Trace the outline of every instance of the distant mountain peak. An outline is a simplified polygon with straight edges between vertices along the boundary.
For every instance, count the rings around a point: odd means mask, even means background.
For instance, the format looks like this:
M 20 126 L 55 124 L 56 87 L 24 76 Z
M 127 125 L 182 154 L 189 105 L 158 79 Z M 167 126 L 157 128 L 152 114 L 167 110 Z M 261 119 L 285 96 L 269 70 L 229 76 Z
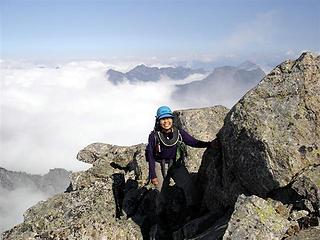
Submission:
M 30 174 L 25 172 L 15 171 L 11 171 L 4 168 L 0 167 L 0 187 L 11 191 L 18 188 L 27 188 L 41 191 L 44 193 L 51 195 L 55 194 L 59 192 L 63 192 L 68 186 L 70 181 L 68 176 L 72 173 L 62 168 L 58 168 L 50 169 L 49 172 L 43 175 L 34 174 Z
M 180 80 L 184 79 L 190 75 L 196 73 L 200 74 L 204 74 L 206 70 L 200 69 L 196 69 L 186 68 L 181 66 L 173 67 L 150 67 L 143 64 L 139 64 L 129 71 L 124 73 L 110 69 L 106 73 L 110 82 L 114 84 L 118 84 L 122 82 L 126 79 L 131 82 L 143 81 L 146 82 L 152 81 L 154 82 L 160 80 L 162 76 L 168 77 L 168 78 L 176 80 Z
M 138 65 L 133 69 L 138 68 L 152 68 L 150 67 L 149 67 L 144 64 L 140 64 Z
M 244 62 L 237 66 L 238 69 L 250 71 L 260 69 L 260 67 L 256 64 L 248 60 Z

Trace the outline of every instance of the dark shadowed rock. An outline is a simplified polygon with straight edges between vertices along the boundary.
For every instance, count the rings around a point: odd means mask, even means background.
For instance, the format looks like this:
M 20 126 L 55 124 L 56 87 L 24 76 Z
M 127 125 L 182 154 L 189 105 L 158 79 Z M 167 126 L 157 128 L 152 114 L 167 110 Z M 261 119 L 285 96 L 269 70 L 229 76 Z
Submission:
M 200 217 L 192 220 L 188 222 L 181 228 L 177 231 L 173 233 L 173 240 L 189 239 L 200 240 L 221 239 L 227 227 L 227 224 L 230 218 L 230 214 L 226 214 L 225 217 L 219 219 L 215 214 L 207 213 Z
M 300 215 L 300 218 L 310 214 L 313 215 L 319 215 L 320 197 L 320 165 L 316 166 L 311 166 L 300 174 L 294 177 L 293 181 L 287 186 L 282 188 L 279 188 L 271 192 L 268 196 L 274 199 L 290 205 L 294 208 L 293 215 L 293 219 L 298 220 Z M 302 216 L 298 213 L 307 213 Z
M 314 167 L 312 166 L 301 174 L 296 177 L 291 185 L 290 185 L 293 190 L 300 196 L 300 201 L 296 201 L 295 205 L 298 208 L 304 209 L 309 211 L 310 213 L 314 212 L 319 214 L 320 212 L 320 165 Z

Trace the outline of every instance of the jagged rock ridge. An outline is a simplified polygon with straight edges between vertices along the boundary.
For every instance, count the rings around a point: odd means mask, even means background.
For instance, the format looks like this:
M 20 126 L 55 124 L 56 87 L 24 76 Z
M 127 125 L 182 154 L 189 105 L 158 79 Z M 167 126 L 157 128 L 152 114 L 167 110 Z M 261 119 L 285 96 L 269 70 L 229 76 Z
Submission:
M 27 188 L 35 190 L 40 191 L 48 195 L 53 195 L 57 193 L 63 192 L 69 184 L 70 180 L 69 177 L 72 172 L 60 168 L 50 169 L 49 172 L 43 175 L 33 174 L 29 174 L 24 172 L 10 171 L 0 167 L 0 187 L 8 191 L 12 191 L 18 188 Z
M 208 141 L 213 140 L 223 125 L 223 121 L 229 109 L 223 106 L 217 106 L 213 107 L 197 109 L 178 110 L 173 112 L 177 120 L 177 125 L 184 129 L 193 136 L 204 141 Z M 205 150 L 201 148 L 192 148 L 187 145 L 187 158 L 186 165 L 190 173 L 191 172 L 197 172 L 201 164 L 202 156 Z
M 93 144 L 80 151 L 77 159 L 94 164 L 89 170 L 73 174 L 69 192 L 57 196 L 33 207 L 25 214 L 25 221 L 4 234 L 5 239 L 148 239 L 153 236 L 157 239 L 229 239 L 317 239 L 319 231 L 320 167 L 318 151 L 319 143 L 319 134 L 320 67 L 319 58 L 307 52 L 296 60 L 283 63 L 277 67 L 235 105 L 225 117 L 223 126 L 217 135 L 221 145 L 209 148 L 204 152 L 198 174 L 195 176 L 202 198 L 201 205 L 192 212 L 186 211 L 184 196 L 179 188 L 172 186 L 166 204 L 156 222 L 154 201 L 157 193 L 146 184 L 147 166 L 144 157 L 144 144 L 122 147 L 99 143 Z M 194 121 L 193 128 L 204 127 L 199 121 Z M 199 109 L 200 115 L 209 109 Z M 213 128 L 211 120 L 207 126 Z M 218 116 L 227 111 L 222 109 Z M 185 118 L 180 121 L 183 127 Z M 287 170 L 288 174 L 282 174 Z
M 180 67 L 148 67 L 142 64 L 125 73 L 124 73 L 111 69 L 107 71 L 108 80 L 114 84 L 118 84 L 128 79 L 130 82 L 143 81 L 145 82 L 150 81 L 156 81 L 160 80 L 162 76 L 167 77 L 171 79 L 178 80 L 184 79 L 190 75 L 196 73 L 201 74 L 205 74 L 205 71 L 202 69 L 192 69 L 179 66 Z
M 10 171 L 0 167 L 0 233 L 10 228 L 22 221 L 22 214 L 30 207 L 38 201 L 43 201 L 56 194 L 64 192 L 70 182 L 69 176 L 71 172 L 58 168 L 52 169 L 47 173 L 43 175 L 29 174 L 24 172 Z

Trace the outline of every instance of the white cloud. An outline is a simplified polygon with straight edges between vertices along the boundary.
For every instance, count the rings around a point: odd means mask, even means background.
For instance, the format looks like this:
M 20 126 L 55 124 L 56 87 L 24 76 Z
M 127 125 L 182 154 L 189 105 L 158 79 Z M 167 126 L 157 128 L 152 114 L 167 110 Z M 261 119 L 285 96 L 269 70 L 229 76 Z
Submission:
M 117 85 L 111 84 L 106 78 L 106 72 L 111 66 L 125 68 L 125 64 L 115 64 L 115 62 L 87 61 L 70 62 L 62 64 L 58 67 L 49 65 L 40 67 L 24 61 L 20 66 L 18 62 L 8 64 L 4 62 L 1 74 L 1 138 L 0 145 L 1 149 L 0 166 L 10 170 L 23 171 L 31 173 L 46 173 L 51 168 L 60 167 L 75 171 L 81 170 L 89 166 L 76 160 L 77 152 L 89 144 L 96 142 L 101 142 L 119 145 L 131 145 L 146 142 L 148 135 L 154 124 L 155 111 L 161 105 L 168 105 L 175 109 L 186 107 L 196 108 L 211 105 L 224 104 L 228 106 L 234 103 L 235 93 L 223 91 L 223 87 L 219 86 L 220 94 L 216 94 L 209 99 L 201 99 L 197 93 L 197 101 L 173 102 L 171 95 L 178 84 L 183 84 L 203 79 L 206 75 L 194 74 L 183 80 L 172 80 L 164 77 L 158 82 L 138 82 L 134 84 L 127 82 Z
M 147 136 L 153 125 L 156 108 L 160 105 L 167 104 L 176 107 L 170 100 L 170 95 L 174 88 L 174 81 L 161 81 L 161 83 L 143 83 L 131 84 L 127 82 L 116 86 L 108 82 L 105 76 L 106 70 L 115 64 L 95 61 L 68 62 L 58 67 L 40 67 L 23 62 L 20 66 L 17 62 L 8 64 L 2 69 L 1 90 L 1 147 L 0 166 L 12 170 L 20 170 L 32 173 L 46 173 L 50 168 L 61 167 L 76 171 L 87 167 L 87 165 L 76 160 L 75 157 L 80 149 L 94 142 L 102 142 L 120 145 L 131 145 L 147 141 Z M 192 77 L 186 80 L 192 81 Z
M 39 201 L 44 200 L 49 197 L 38 191 L 34 191 L 34 189 L 22 188 L 17 189 L 13 191 L 10 191 L 0 188 L 0 236 L 2 232 L 11 228 L 15 225 L 23 221 L 23 213 L 26 209 L 35 204 Z

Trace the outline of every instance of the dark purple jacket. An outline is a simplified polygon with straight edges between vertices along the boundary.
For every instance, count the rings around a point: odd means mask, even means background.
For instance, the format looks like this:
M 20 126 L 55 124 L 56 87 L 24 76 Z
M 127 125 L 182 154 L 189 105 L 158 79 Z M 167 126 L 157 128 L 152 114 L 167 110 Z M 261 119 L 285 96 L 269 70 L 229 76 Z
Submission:
M 155 156 L 155 132 L 153 131 L 149 134 L 148 143 L 146 151 L 146 156 L 147 160 L 149 163 L 149 178 L 152 179 L 157 177 L 155 171 L 155 161 L 162 159 L 175 159 L 176 155 L 176 150 L 177 150 L 176 146 L 169 147 L 165 146 L 161 143 L 161 151 L 157 157 L 157 160 Z M 209 147 L 210 146 L 210 142 L 206 142 L 198 140 L 193 137 L 185 131 L 183 129 L 179 129 L 183 142 L 187 145 L 192 147 L 201 148 Z M 169 133 L 167 137 L 172 138 L 173 133 Z

